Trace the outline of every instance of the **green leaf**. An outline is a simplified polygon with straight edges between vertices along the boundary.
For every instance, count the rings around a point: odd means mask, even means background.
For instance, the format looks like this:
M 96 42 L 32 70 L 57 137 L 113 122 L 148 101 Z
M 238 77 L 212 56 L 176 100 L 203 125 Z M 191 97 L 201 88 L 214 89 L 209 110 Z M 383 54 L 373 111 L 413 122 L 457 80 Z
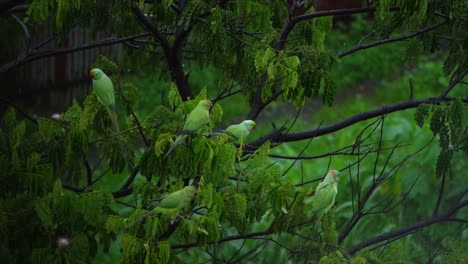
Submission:
M 445 113 L 442 107 L 440 105 L 439 107 L 435 107 L 433 111 L 430 123 L 430 128 L 434 135 L 440 134 L 439 133 L 442 128 L 442 126 L 445 126 Z
M 430 106 L 429 104 L 420 104 L 417 108 L 416 110 L 414 120 L 415 118 L 416 124 L 420 127 L 422 127 L 426 118 L 429 116 L 429 112 Z

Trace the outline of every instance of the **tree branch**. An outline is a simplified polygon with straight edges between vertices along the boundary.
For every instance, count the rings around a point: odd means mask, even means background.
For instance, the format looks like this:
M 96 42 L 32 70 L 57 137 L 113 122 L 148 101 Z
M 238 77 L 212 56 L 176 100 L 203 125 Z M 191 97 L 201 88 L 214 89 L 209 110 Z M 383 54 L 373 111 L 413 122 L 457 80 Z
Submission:
M 275 91 L 265 102 L 261 102 L 261 93 L 263 88 L 259 88 L 259 90 L 257 90 L 258 95 L 260 99 L 253 106 L 252 104 L 251 110 L 248 115 L 247 118 L 249 120 L 255 120 L 265 107 L 281 95 L 284 91 L 283 89 Z
M 415 223 L 399 229 L 393 231 L 387 232 L 364 241 L 347 249 L 350 254 L 354 254 L 359 251 L 365 248 L 378 243 L 391 239 L 396 238 L 403 237 L 414 232 L 427 227 L 433 224 L 441 222 L 456 221 L 452 217 L 459 210 L 463 208 L 468 205 L 468 200 L 459 203 L 453 207 L 445 214 L 441 216 L 434 217 L 434 216 L 429 219 Z
M 276 143 L 285 142 L 290 142 L 303 140 L 332 133 L 352 125 L 359 122 L 383 115 L 408 109 L 415 108 L 422 104 L 440 104 L 440 103 L 455 100 L 452 98 L 446 98 L 432 97 L 419 100 L 407 101 L 385 106 L 372 110 L 360 113 L 345 119 L 321 128 L 301 132 L 284 134 L 282 133 L 278 135 L 276 132 L 272 132 L 249 143 L 248 145 L 257 147 L 260 146 L 267 141 L 278 142 Z
M 120 38 L 110 38 L 94 42 L 89 43 L 76 47 L 56 49 L 49 49 L 41 51 L 31 52 L 23 59 L 15 59 L 5 64 L 0 67 L 0 73 L 9 71 L 14 68 L 23 64 L 28 63 L 40 59 L 57 55 L 62 54 L 66 54 L 99 47 L 112 45 L 120 43 L 137 38 L 150 35 L 147 33 L 143 33 L 135 35 Z
M 268 77 L 267 73 L 264 73 L 261 78 L 259 87 L 257 88 L 251 109 L 248 115 L 247 114 L 247 119 L 251 120 L 255 120 L 264 108 L 270 103 L 283 93 L 283 90 L 278 90 L 265 101 L 267 102 L 262 102 L 262 97 L 263 89 L 266 83 Z M 290 7 L 288 11 L 288 16 L 285 20 L 277 42 L 274 48 L 277 52 L 281 51 L 284 48 L 287 38 L 294 27 L 296 20 L 292 19 L 290 15 L 293 14 L 297 6 L 295 1 Z
M 143 129 L 139 121 L 139 120 L 136 115 L 135 112 L 132 111 L 131 114 L 133 117 L 136 123 L 140 134 L 146 147 L 148 147 L 150 143 L 150 142 L 146 137 L 144 133 Z
M 344 51 L 338 54 L 338 57 L 341 58 L 345 56 L 349 55 L 360 50 L 362 50 L 370 48 L 381 45 L 399 41 L 414 37 L 423 34 L 427 32 L 438 28 L 447 23 L 447 21 L 444 21 L 437 24 L 427 28 L 421 29 L 411 34 L 409 34 L 397 37 L 381 40 L 366 44 L 360 44 L 350 49 Z
M 445 98 L 450 91 L 459 83 L 462 82 L 463 79 L 466 75 L 467 69 L 464 69 L 450 84 L 441 94 L 440 97 L 441 97 Z
M 315 12 L 310 14 L 306 14 L 299 16 L 295 17 L 296 22 L 300 22 L 301 21 L 319 17 L 329 16 L 340 15 L 354 14 L 363 13 L 371 13 L 375 11 L 377 9 L 374 7 L 364 7 L 362 8 L 355 8 L 339 9 L 323 11 Z M 389 9 L 389 11 L 394 12 L 398 11 L 401 9 L 398 7 L 393 7 Z
M 165 50 L 169 48 L 170 46 L 167 40 L 160 32 L 154 24 L 148 19 L 140 8 L 135 4 L 133 4 L 131 8 L 133 13 L 137 19 L 147 31 L 151 33 L 153 37 L 161 43 L 161 45 Z
M 36 125 L 38 125 L 38 121 L 33 117 L 27 113 L 19 107 L 13 103 L 6 99 L 0 97 L 0 103 L 7 105 L 11 107 L 12 107 L 25 118 L 27 119 Z
M 132 193 L 132 188 L 130 188 L 130 186 L 138 174 L 140 169 L 140 165 L 136 165 L 138 166 L 135 166 L 126 182 L 124 184 L 118 191 L 114 192 L 113 193 L 114 198 L 118 198 L 126 196 Z
M 184 101 L 194 97 L 193 91 L 191 89 L 188 80 L 188 75 L 185 74 L 183 69 L 182 62 L 183 56 L 182 47 L 191 29 L 185 30 L 179 26 L 176 30 L 175 39 L 172 47 L 166 38 L 161 33 L 153 22 L 148 19 L 140 8 L 136 4 L 132 4 L 132 11 L 145 29 L 153 35 L 155 39 L 159 41 L 164 52 L 171 76 L 172 80 L 175 82 L 181 97 Z
M 257 232 L 230 236 L 220 239 L 215 242 L 218 244 L 241 239 L 249 239 L 257 237 L 266 235 L 271 234 L 275 231 L 271 230 L 267 230 L 265 231 Z M 197 247 L 200 244 L 193 242 L 195 243 L 180 244 L 172 245 L 172 249 L 185 248 Z
M 444 192 L 446 177 L 446 173 L 443 173 L 442 175 L 440 184 L 438 197 L 436 203 L 433 214 L 433 216 L 437 216 L 440 208 L 440 206 Z M 450 172 L 450 167 L 449 170 Z
M 363 216 L 367 215 L 372 208 L 368 212 L 364 212 L 364 209 L 367 203 L 379 185 L 392 176 L 388 176 L 391 172 L 397 168 L 393 175 L 397 172 L 397 171 L 403 164 L 405 162 L 419 153 L 428 147 L 432 143 L 433 139 L 431 139 L 428 143 L 417 150 L 413 153 L 409 154 L 405 157 L 388 172 L 384 175 L 384 171 L 389 161 L 395 150 L 398 145 L 394 147 L 394 148 L 388 157 L 382 171 L 376 179 L 375 176 L 376 173 L 374 172 L 373 180 L 371 186 L 367 190 L 367 191 L 361 199 L 360 196 L 360 190 L 357 191 L 359 195 L 358 196 L 357 207 L 358 207 L 351 217 L 347 222 L 343 231 L 339 235 L 338 239 L 338 243 L 340 243 L 346 238 L 357 223 L 361 220 Z M 377 161 L 374 165 L 375 169 L 377 166 Z
M 27 10 L 29 6 L 30 5 L 24 4 L 19 4 L 25 1 L 19 0 L 13 0 L 7 1 L 9 0 L 5 1 L 1 1 L 0 4 L 0 15 L 3 15 L 4 13 L 9 14 L 17 12 L 23 12 Z

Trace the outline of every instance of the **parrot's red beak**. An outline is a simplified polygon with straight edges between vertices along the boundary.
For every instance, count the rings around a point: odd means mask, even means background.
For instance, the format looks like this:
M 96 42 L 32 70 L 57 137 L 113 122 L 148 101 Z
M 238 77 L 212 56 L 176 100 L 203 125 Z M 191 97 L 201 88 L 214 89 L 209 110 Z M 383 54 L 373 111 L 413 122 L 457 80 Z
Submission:
M 196 197 L 198 195 L 198 191 L 195 191 L 194 194 Z
M 89 76 L 94 79 L 94 76 L 91 70 L 89 73 Z

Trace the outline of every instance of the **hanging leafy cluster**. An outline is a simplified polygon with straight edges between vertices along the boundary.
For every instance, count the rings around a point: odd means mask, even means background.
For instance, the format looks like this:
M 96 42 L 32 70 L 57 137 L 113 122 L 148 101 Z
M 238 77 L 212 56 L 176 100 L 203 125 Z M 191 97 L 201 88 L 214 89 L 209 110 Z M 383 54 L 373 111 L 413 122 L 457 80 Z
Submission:
M 379 19 L 377 28 L 381 38 L 387 38 L 396 32 L 411 33 L 441 23 L 445 25 L 438 30 L 434 30 L 418 36 L 412 40 L 412 45 L 408 46 L 408 54 L 415 53 L 422 49 L 433 52 L 442 48 L 448 41 L 449 47 L 449 53 L 444 62 L 444 70 L 447 75 L 454 72 L 460 74 L 467 68 L 466 45 L 464 46 L 463 34 L 467 25 L 467 21 L 464 17 L 468 9 L 468 5 L 463 1 L 432 1 L 428 0 L 414 1 L 398 0 L 400 1 L 384 0 L 376 1 L 376 14 Z M 388 12 L 392 9 L 398 7 L 398 12 Z
M 415 120 L 419 127 L 423 127 L 425 119 L 430 119 L 430 128 L 434 135 L 439 137 L 439 143 L 441 150 L 436 165 L 436 171 L 437 177 L 447 173 L 450 166 L 451 161 L 454 154 L 460 151 L 468 152 L 468 145 L 466 141 L 466 134 L 468 133 L 468 129 L 466 108 L 464 108 L 461 100 L 457 99 L 448 104 L 435 105 L 421 104 L 417 109 L 415 113 Z
M 2 170 L 1 179 L 0 228 L 1 238 L 1 261 L 12 263 L 24 262 L 43 263 L 60 263 L 71 259 L 89 262 L 96 253 L 97 249 L 96 235 L 102 233 L 113 198 L 107 193 L 91 191 L 80 194 L 63 190 L 59 178 L 65 179 L 71 174 L 78 176 L 76 169 L 68 167 L 67 171 L 59 169 L 57 163 L 73 165 L 71 156 L 78 155 L 82 161 L 81 137 L 76 135 L 65 136 L 62 126 L 52 124 L 40 119 L 36 125 L 30 122 L 17 118 L 14 109 L 9 109 L 2 118 L 0 128 L 0 166 Z M 65 143 L 62 149 L 49 149 L 44 146 L 59 146 L 57 140 Z M 69 171 L 69 175 L 59 175 Z M 68 149 L 75 145 L 76 149 Z

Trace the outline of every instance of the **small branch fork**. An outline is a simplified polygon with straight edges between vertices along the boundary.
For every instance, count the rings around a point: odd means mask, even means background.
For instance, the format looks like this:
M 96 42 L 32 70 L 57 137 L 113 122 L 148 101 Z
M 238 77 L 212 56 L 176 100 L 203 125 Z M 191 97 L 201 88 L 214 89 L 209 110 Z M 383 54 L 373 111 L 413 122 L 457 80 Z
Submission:
M 455 222 L 468 223 L 468 221 L 461 219 L 455 218 L 456 213 L 467 206 L 468 206 L 468 200 L 464 200 L 457 203 L 452 207 L 445 213 L 438 216 L 433 216 L 427 219 L 407 226 L 393 231 L 387 232 L 369 239 L 363 241 L 355 245 L 348 248 L 347 253 L 354 254 L 363 249 L 376 244 L 389 240 L 401 238 L 437 223 L 448 222 Z

